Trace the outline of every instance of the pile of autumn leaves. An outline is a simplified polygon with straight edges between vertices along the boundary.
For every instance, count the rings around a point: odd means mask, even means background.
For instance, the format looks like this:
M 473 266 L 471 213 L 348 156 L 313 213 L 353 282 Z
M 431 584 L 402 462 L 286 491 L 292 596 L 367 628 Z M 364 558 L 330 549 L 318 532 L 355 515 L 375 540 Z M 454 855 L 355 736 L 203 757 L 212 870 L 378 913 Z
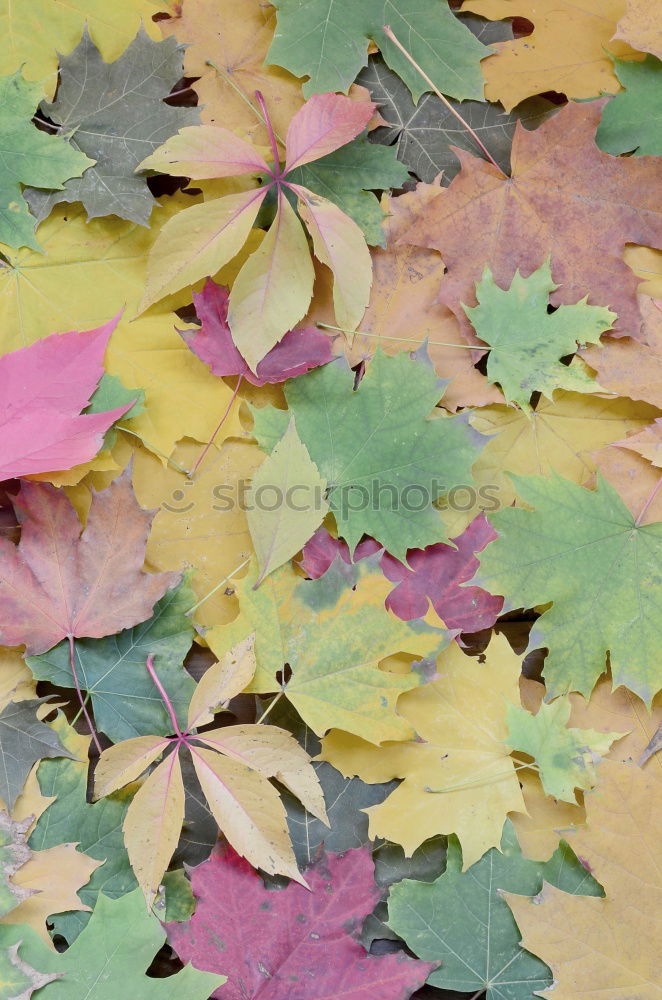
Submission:
M 387 32 L 381 1 L 191 0 L 157 18 L 148 0 L 127 0 L 80 14 L 21 0 L 7 13 L 12 29 L 2 57 L 0 136 L 6 153 L 0 185 L 2 352 L 0 357 L 0 997 L 10 1000 L 115 1000 L 118 990 L 151 1000 L 456 997 L 520 1000 L 533 997 L 659 996 L 659 856 L 662 578 L 662 270 L 661 143 L 654 125 L 662 78 L 654 5 L 646 0 L 595 4 L 599 18 L 570 4 L 472 0 L 461 18 L 441 0 L 391 2 Z M 485 145 L 487 160 L 448 108 L 458 110 Z M 450 105 L 425 91 L 430 81 Z

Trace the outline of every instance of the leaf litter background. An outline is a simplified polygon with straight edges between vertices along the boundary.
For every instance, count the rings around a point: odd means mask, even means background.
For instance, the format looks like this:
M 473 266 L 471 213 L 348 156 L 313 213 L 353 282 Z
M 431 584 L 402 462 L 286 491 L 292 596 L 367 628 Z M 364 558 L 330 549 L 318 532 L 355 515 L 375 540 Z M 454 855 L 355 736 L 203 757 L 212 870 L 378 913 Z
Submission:
M 119 987 L 140 1000 L 371 998 L 661 998 L 659 853 L 662 590 L 662 143 L 662 34 L 656 0 L 564 2 L 365 0 L 184 0 L 183 4 L 18 1 L 1 5 L 0 313 L 0 997 L 114 1000 Z M 304 499 L 295 506 L 252 502 L 276 489 Z M 379 502 L 359 502 L 366 488 L 378 490 Z

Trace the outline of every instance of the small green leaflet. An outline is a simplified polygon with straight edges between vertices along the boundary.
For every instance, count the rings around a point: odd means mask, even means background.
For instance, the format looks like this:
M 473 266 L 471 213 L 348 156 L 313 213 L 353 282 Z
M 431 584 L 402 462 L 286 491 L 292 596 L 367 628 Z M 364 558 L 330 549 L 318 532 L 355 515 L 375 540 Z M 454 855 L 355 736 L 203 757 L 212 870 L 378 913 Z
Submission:
M 285 434 L 254 476 L 250 493 L 247 514 L 248 525 L 259 566 L 258 586 L 264 577 L 290 559 L 301 549 L 319 526 L 328 511 L 328 505 L 324 496 L 326 485 L 297 434 L 295 423 L 291 417 Z
M 43 758 L 64 757 L 72 757 L 68 750 L 61 744 L 57 734 L 53 729 L 38 719 L 36 712 L 49 698 L 23 700 L 17 703 L 10 702 L 0 714 L 0 797 L 11 811 L 22 790 L 28 775 L 35 762 Z
M 353 550 L 364 533 L 375 538 L 399 559 L 406 559 L 407 549 L 447 540 L 442 520 L 432 503 L 454 486 L 472 483 L 471 468 L 484 441 L 470 427 L 465 416 L 443 416 L 440 409 L 431 417 L 447 383 L 439 379 L 430 365 L 404 354 L 389 358 L 379 349 L 367 367 L 366 373 L 355 392 L 349 391 L 355 376 L 342 361 L 334 362 L 289 382 L 285 391 L 300 437 L 328 485 L 329 506 L 336 519 L 339 532 Z
M 139 625 L 103 639 L 82 639 L 76 641 L 75 651 L 77 671 L 82 689 L 90 693 L 97 727 L 115 742 L 147 734 L 169 735 L 173 725 L 161 698 L 145 667 L 147 656 L 153 653 L 155 669 L 168 690 L 181 723 L 185 723 L 188 704 L 195 688 L 195 682 L 182 665 L 193 639 L 193 625 L 187 612 L 196 601 L 188 581 L 184 580 L 178 587 L 167 592 L 155 606 L 152 617 Z M 35 677 L 63 687 L 74 687 L 68 642 L 64 641 L 46 653 L 26 659 Z
M 522 752 L 532 757 L 538 766 L 541 780 L 546 795 L 576 804 L 575 788 L 587 790 L 597 784 L 596 764 L 607 754 L 612 743 L 627 734 L 623 732 L 600 732 L 593 730 L 583 730 L 567 726 L 572 707 L 568 696 L 562 696 L 550 703 L 543 702 L 535 716 L 520 706 L 508 705 L 507 723 L 509 731 L 507 743 L 512 750 Z
M 119 986 L 124 994 L 132 1000 L 205 1000 L 225 981 L 225 977 L 198 971 L 190 965 L 168 978 L 152 978 L 144 975 L 167 937 L 157 917 L 146 909 L 141 891 L 137 889 L 119 899 L 113 900 L 101 895 L 86 928 L 77 940 L 62 954 L 49 950 L 30 927 L 20 925 L 4 928 L 0 937 L 0 947 L 18 947 L 19 957 L 52 979 L 40 992 L 39 996 L 45 1000 L 117 1000 Z
M 450 10 L 444 0 L 419 0 L 414 9 L 408 0 L 273 0 L 278 12 L 278 24 L 266 62 L 282 66 L 298 77 L 309 76 L 303 88 L 304 96 L 331 91 L 346 92 L 367 60 L 368 41 L 372 40 L 378 45 L 387 63 L 405 81 L 416 101 L 427 88 L 418 73 L 382 31 L 387 24 L 399 40 L 408 47 L 413 57 L 442 92 L 458 99 L 483 99 L 483 87 L 480 60 L 491 54 Z
M 600 387 L 582 368 L 562 364 L 560 358 L 575 353 L 578 344 L 598 343 L 602 333 L 611 328 L 617 316 L 607 308 L 588 305 L 586 299 L 571 305 L 561 305 L 550 315 L 547 311 L 549 294 L 558 287 L 552 280 L 549 260 L 526 278 L 517 270 L 508 289 L 504 290 L 496 284 L 489 268 L 485 268 L 482 279 L 476 286 L 477 307 L 463 307 L 479 338 L 490 346 L 487 364 L 487 375 L 490 380 L 500 384 L 506 400 L 528 409 L 532 392 L 542 392 L 550 401 L 556 388 L 580 392 L 597 392 Z
M 80 176 L 95 161 L 67 144 L 62 138 L 39 130 L 31 120 L 42 94 L 40 84 L 25 82 L 19 69 L 15 74 L 0 78 L 0 138 L 3 168 L 0 180 L 0 241 L 13 248 L 28 247 L 39 252 L 41 248 L 35 237 L 36 220 L 31 214 L 22 192 L 22 185 L 51 189 L 61 189 L 69 178 Z
M 80 44 L 68 55 L 60 57 L 60 80 L 55 101 L 41 104 L 40 113 L 56 124 L 74 149 L 93 157 L 97 162 L 79 179 L 69 180 L 58 193 L 29 192 L 28 200 L 39 220 L 47 217 L 57 202 L 82 202 L 89 218 L 113 215 L 147 226 L 155 202 L 144 176 L 134 172 L 139 163 L 182 127 L 199 123 L 199 109 L 171 107 L 163 101 L 183 74 L 183 49 L 172 37 L 160 42 L 152 41 L 141 26 L 136 37 L 121 56 L 112 63 L 105 62 L 85 27 Z
M 603 151 L 616 155 L 631 152 L 638 156 L 647 155 L 662 155 L 662 62 L 653 55 L 647 55 L 643 61 L 624 61 L 614 58 L 614 69 L 624 89 L 605 104 L 596 135 L 596 143 Z
M 514 506 L 489 515 L 499 537 L 480 554 L 480 569 L 474 581 L 494 594 L 507 595 L 504 610 L 554 603 L 536 622 L 530 634 L 528 649 L 549 648 L 544 668 L 547 692 L 550 697 L 576 690 L 587 697 L 607 665 L 608 650 L 614 687 L 625 685 L 649 705 L 662 684 L 659 654 L 660 623 L 662 618 L 662 523 L 638 524 L 614 489 L 601 476 L 594 492 L 554 474 L 550 477 L 511 475 L 518 495 L 532 510 Z
M 562 842 L 550 860 L 544 863 L 527 860 L 522 856 L 512 823 L 506 821 L 500 851 L 493 847 L 466 872 L 462 872 L 462 852 L 456 837 L 449 838 L 446 871 L 432 884 L 408 879 L 392 886 L 388 903 L 389 925 L 419 958 L 442 963 L 428 978 L 430 985 L 472 994 L 486 989 L 486 1000 L 533 1000 L 534 994 L 551 986 L 552 976 L 545 963 L 520 947 L 520 933 L 508 906 L 500 894 L 500 889 L 533 897 L 540 890 L 544 880 L 573 895 L 603 896 L 602 888 L 582 866 L 566 843 Z

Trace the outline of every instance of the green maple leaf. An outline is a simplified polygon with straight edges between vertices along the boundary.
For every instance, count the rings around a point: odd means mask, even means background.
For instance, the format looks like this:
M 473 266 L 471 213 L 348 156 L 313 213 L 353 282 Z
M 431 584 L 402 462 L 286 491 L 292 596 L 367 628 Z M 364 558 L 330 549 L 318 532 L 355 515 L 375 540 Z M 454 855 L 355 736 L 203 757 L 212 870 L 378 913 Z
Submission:
M 373 190 L 399 189 L 409 177 L 407 167 L 398 161 L 395 150 L 376 145 L 364 138 L 359 137 L 329 155 L 293 170 L 288 178 L 311 189 L 334 203 L 360 226 L 369 245 L 385 246 L 385 237 L 382 224 L 385 215 Z
M 571 711 L 571 702 L 567 696 L 563 696 L 550 703 L 542 703 L 537 713 L 533 715 L 521 706 L 508 705 L 507 723 L 509 732 L 506 742 L 511 750 L 523 752 L 536 760 L 545 794 L 575 804 L 576 800 L 575 788 L 587 790 L 597 784 L 595 765 L 609 750 L 612 743 L 627 734 L 622 732 L 601 732 L 593 730 L 584 730 L 567 726 Z
M 495 282 L 490 269 L 486 267 L 481 280 L 476 286 L 477 307 L 463 307 L 479 338 L 491 347 L 487 363 L 487 375 L 490 380 L 500 384 L 506 400 L 527 409 L 532 393 L 538 391 L 551 399 L 555 390 L 564 389 L 579 392 L 595 392 L 600 386 L 581 368 L 564 365 L 559 359 L 577 351 L 577 344 L 598 343 L 602 333 L 611 328 L 617 316 L 607 308 L 588 305 L 586 299 L 571 305 L 562 305 L 549 315 L 547 311 L 549 294 L 558 287 L 552 280 L 549 260 L 525 279 L 517 270 L 508 290 L 501 289 Z
M 4 916 L 17 906 L 24 899 L 30 896 L 33 891 L 19 886 L 12 881 L 12 877 L 31 858 L 31 852 L 27 845 L 26 833 L 31 823 L 31 817 L 22 821 L 14 821 L 4 810 L 0 809 L 0 917 Z
M 633 62 L 614 59 L 615 73 L 625 89 L 610 100 L 604 107 L 601 120 L 596 133 L 596 142 L 599 148 L 611 154 L 632 153 L 636 155 L 662 155 L 662 62 L 653 55 L 647 55 L 642 62 Z
M 441 0 L 419 0 L 414 9 L 407 0 L 304 0 L 273 0 L 278 12 L 277 29 L 266 61 L 282 66 L 295 75 L 310 77 L 303 89 L 305 96 L 330 91 L 346 92 L 367 60 L 368 41 L 372 40 L 378 45 L 387 63 L 405 81 L 415 100 L 428 88 L 419 74 L 384 33 L 383 26 L 388 25 L 441 92 L 461 100 L 468 98 L 482 100 L 483 82 L 479 61 L 490 53 Z
M 0 242 L 15 248 L 28 247 L 34 250 L 41 250 L 35 236 L 36 219 L 31 215 L 22 191 L 23 185 L 49 189 L 61 189 L 69 178 L 80 175 L 95 161 L 73 148 L 60 137 L 39 130 L 31 121 L 42 94 L 40 85 L 26 82 L 19 71 L 0 79 L 0 142 L 2 149 L 2 169 L 0 183 Z
M 82 639 L 75 642 L 75 653 L 78 677 L 82 688 L 90 694 L 98 727 L 114 742 L 148 734 L 167 735 L 171 732 L 172 724 L 164 704 L 145 667 L 147 656 L 153 653 L 155 668 L 169 692 L 180 721 L 185 722 L 188 705 L 196 684 L 183 665 L 183 661 L 192 643 L 193 629 L 191 619 L 186 613 L 195 602 L 195 596 L 187 580 L 168 592 L 155 605 L 151 618 L 139 625 L 103 639 Z M 65 688 L 74 687 L 68 642 L 64 641 L 44 654 L 26 658 L 35 677 Z
M 462 873 L 462 852 L 456 837 L 449 838 L 446 871 L 432 883 L 407 879 L 392 887 L 388 901 L 389 925 L 418 957 L 443 964 L 428 977 L 428 983 L 436 987 L 470 993 L 486 990 L 486 1000 L 533 1000 L 535 993 L 551 987 L 552 975 L 546 964 L 520 946 L 520 933 L 508 906 L 499 893 L 503 890 L 529 896 L 536 895 L 545 880 L 568 893 L 595 896 L 603 895 L 601 887 L 583 867 L 566 843 L 562 842 L 550 860 L 544 863 L 527 860 L 522 856 L 512 824 L 506 821 L 500 852 L 494 847 L 466 871 Z
M 442 521 L 432 502 L 455 486 L 472 484 L 471 468 L 480 451 L 481 440 L 468 425 L 465 415 L 430 417 L 446 386 L 429 365 L 404 354 L 388 357 L 378 349 L 356 391 L 352 390 L 354 375 L 341 361 L 332 363 L 289 382 L 285 390 L 288 404 L 295 417 L 299 436 L 328 485 L 328 500 L 340 533 L 353 549 L 364 533 L 375 538 L 399 559 L 405 559 L 407 549 L 448 540 Z
M 59 976 L 40 989 L 39 996 L 45 1000 L 117 1000 L 118 989 L 132 1000 L 205 1000 L 225 981 L 225 977 L 199 971 L 190 966 L 166 978 L 152 978 L 144 975 L 167 937 L 158 919 L 146 909 L 142 892 L 138 889 L 116 900 L 100 896 L 86 928 L 77 940 L 62 954 L 48 949 L 31 928 L 21 925 L 4 928 L 0 934 L 0 946 L 17 948 L 20 960 L 34 966 L 42 973 Z
M 70 753 L 61 743 L 56 732 L 49 726 L 39 720 L 35 712 L 48 698 L 29 699 L 16 703 L 10 701 L 0 714 L 0 797 L 11 810 L 23 788 L 26 779 L 32 767 L 38 760 L 49 757 L 72 757 Z
M 492 593 L 507 595 L 504 610 L 554 603 L 533 625 L 528 648 L 548 647 L 544 669 L 548 695 L 555 696 L 575 689 L 587 697 L 605 668 L 608 650 L 614 686 L 625 685 L 649 704 L 662 685 L 659 646 L 662 599 L 662 523 L 639 525 L 613 488 L 601 478 L 595 491 L 588 490 L 555 474 L 551 477 L 511 475 L 519 497 L 534 510 L 508 508 L 489 516 L 499 536 L 480 555 L 480 569 L 475 580 Z
M 32 190 L 27 197 L 38 219 L 44 219 L 58 202 L 82 202 L 89 218 L 113 215 L 147 226 L 155 201 L 144 177 L 134 171 L 142 160 L 182 127 L 199 123 L 199 109 L 171 107 L 163 101 L 183 74 L 183 49 L 172 37 L 160 42 L 152 41 L 141 26 L 136 37 L 121 56 L 112 63 L 106 63 L 85 28 L 81 42 L 69 55 L 60 57 L 60 80 L 55 101 L 41 103 L 40 112 L 59 127 L 60 133 L 68 137 L 71 148 L 97 160 L 81 178 L 68 180 L 60 191 L 47 194 Z
M 31 926 L 24 925 L 11 926 L 0 926 L 0 995 L 7 1000 L 29 1000 L 33 993 L 57 978 L 57 974 L 39 971 L 33 967 L 24 955 L 20 954 L 21 950 L 29 950 L 32 960 L 43 968 L 47 968 L 52 956 L 52 952 Z

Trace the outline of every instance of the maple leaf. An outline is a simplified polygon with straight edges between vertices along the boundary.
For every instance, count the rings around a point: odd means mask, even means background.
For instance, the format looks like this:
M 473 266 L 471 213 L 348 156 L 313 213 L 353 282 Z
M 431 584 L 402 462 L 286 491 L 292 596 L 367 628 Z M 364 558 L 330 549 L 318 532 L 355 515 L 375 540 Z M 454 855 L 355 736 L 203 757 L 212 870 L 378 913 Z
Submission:
M 600 785 L 586 796 L 588 824 L 567 837 L 569 844 L 605 888 L 606 899 L 591 899 L 571 896 L 547 884 L 534 899 L 510 894 L 505 896 L 521 931 L 523 945 L 550 965 L 554 975 L 554 990 L 544 994 L 559 1000 L 587 1000 L 600 990 L 616 996 L 638 996 L 645 1000 L 659 997 L 658 955 L 660 935 L 659 832 L 661 819 L 659 771 L 653 769 L 641 770 L 636 766 L 609 761 L 602 764 Z
M 286 140 L 287 161 L 281 170 L 276 140 L 272 136 L 272 166 L 248 143 L 226 129 L 203 125 L 184 129 L 143 161 L 139 167 L 199 179 L 257 174 L 267 177 L 264 186 L 225 196 L 181 212 L 163 227 L 150 254 L 147 286 L 140 309 L 220 269 L 242 248 L 267 194 L 273 192 L 277 202 L 277 212 L 264 240 L 239 271 L 229 299 L 229 322 L 236 345 L 252 369 L 305 314 L 313 292 L 313 270 L 304 230 L 285 192 L 293 194 L 313 242 L 314 253 L 334 273 L 334 304 L 339 325 L 353 329 L 357 326 L 368 300 L 371 278 L 370 255 L 358 226 L 333 203 L 288 178 L 291 172 L 336 150 L 357 136 L 371 119 L 374 106 L 330 93 L 312 97 L 290 120 Z
M 0 917 L 3 917 L 18 906 L 34 892 L 16 882 L 14 876 L 30 860 L 31 852 L 27 845 L 27 831 L 30 826 L 30 819 L 18 822 L 12 819 L 4 810 L 0 809 Z
M 440 967 L 431 973 L 428 982 L 433 986 L 465 992 L 486 990 L 486 1000 L 499 1000 L 506 995 L 511 1000 L 528 1000 L 534 993 L 551 985 L 551 975 L 545 964 L 520 947 L 518 928 L 501 893 L 507 891 L 533 895 L 547 882 L 572 895 L 601 896 L 601 889 L 564 842 L 545 864 L 523 858 L 512 824 L 506 821 L 499 849 L 493 848 L 467 870 L 462 870 L 462 851 L 455 836 L 449 839 L 445 872 L 432 883 L 405 879 L 391 888 L 388 901 L 388 924 L 419 958 L 439 962 Z
M 602 333 L 611 328 L 617 316 L 606 308 L 588 305 L 586 299 L 572 305 L 561 305 L 551 315 L 547 312 L 549 294 L 559 287 L 552 281 L 550 265 L 549 261 L 525 278 L 517 270 L 508 289 L 499 288 L 488 267 L 476 287 L 477 306 L 464 308 L 479 338 L 491 346 L 487 364 L 487 377 L 500 385 L 508 403 L 514 402 L 523 408 L 529 408 L 532 393 L 540 392 L 551 400 L 556 389 L 590 392 L 600 389 L 582 368 L 563 364 L 560 358 L 573 354 L 588 343 L 599 343 Z
M 444 183 L 449 182 L 460 169 L 454 147 L 475 153 L 475 143 L 465 127 L 460 125 L 450 109 L 435 95 L 427 93 L 415 105 L 407 87 L 396 73 L 389 69 L 379 57 L 370 57 L 367 68 L 360 73 L 358 81 L 366 86 L 387 123 L 371 133 L 371 141 L 395 146 L 399 160 L 422 181 L 431 183 L 443 170 Z M 542 98 L 530 98 L 508 113 L 500 105 L 481 101 L 449 101 L 451 107 L 460 112 L 464 120 L 483 141 L 502 170 L 508 173 L 512 138 L 518 121 L 531 130 L 556 111 L 554 105 Z M 508 22 L 486 22 L 476 18 L 478 25 L 496 27 L 501 37 Z M 484 41 L 501 40 L 479 36 Z M 468 26 L 474 31 L 471 21 Z
M 162 735 L 170 734 L 172 724 L 166 709 L 151 680 L 144 670 L 145 658 L 152 653 L 156 672 L 167 687 L 178 719 L 185 721 L 187 708 L 195 687 L 195 682 L 182 665 L 193 639 L 193 625 L 187 612 L 195 602 L 195 596 L 186 580 L 177 587 L 170 589 L 154 606 L 152 617 L 134 627 L 102 639 L 84 639 L 77 642 L 75 650 L 76 673 L 81 689 L 89 694 L 94 710 L 95 723 L 114 743 L 153 732 Z M 66 640 L 40 656 L 26 658 L 34 677 L 64 688 L 75 687 L 75 680 L 71 672 L 70 651 Z
M 52 974 L 40 972 L 33 968 L 29 963 L 19 956 L 19 952 L 22 942 L 18 941 L 12 944 L 3 940 L 6 935 L 0 935 L 0 981 L 12 1000 L 29 1000 L 33 992 L 47 985 L 57 978 L 57 974 Z
M 12 809 L 30 771 L 36 761 L 46 757 L 68 757 L 72 756 L 61 743 L 56 733 L 38 718 L 37 711 L 48 699 L 25 699 L 18 703 L 10 702 L 0 713 L 0 798 Z
M 155 202 L 144 178 L 134 172 L 138 164 L 180 128 L 198 121 L 198 109 L 171 107 L 163 102 L 182 75 L 182 49 L 172 38 L 161 42 L 152 41 L 142 25 L 137 35 L 120 57 L 110 64 L 106 62 L 85 27 L 79 45 L 67 55 L 60 57 L 59 85 L 54 103 L 42 102 L 39 112 L 57 127 L 60 134 L 68 138 L 71 147 L 96 161 L 79 180 L 68 180 L 57 193 L 29 192 L 28 200 L 37 218 L 44 219 L 58 202 L 82 202 L 89 218 L 111 214 L 146 226 Z
M 249 505 L 247 517 L 250 534 L 258 561 L 259 573 L 255 586 L 259 585 L 266 575 L 276 569 L 296 554 L 319 526 L 329 509 L 325 496 L 326 480 L 321 477 L 306 448 L 299 439 L 293 417 L 291 418 L 286 432 L 254 476 L 248 501 Z
M 538 767 L 543 787 L 547 795 L 572 803 L 576 802 L 575 788 L 588 789 L 594 786 L 598 781 L 595 766 L 608 751 L 612 743 L 627 734 L 616 732 L 599 732 L 595 730 L 584 730 L 567 726 L 572 706 L 568 696 L 563 696 L 550 703 L 542 703 L 535 715 L 520 706 L 508 706 L 508 736 L 506 741 L 512 750 L 525 753 L 534 759 Z
M 402 354 L 391 358 L 377 351 L 355 393 L 351 391 L 354 374 L 338 361 L 291 381 L 286 387 L 286 398 L 297 423 L 298 434 L 328 485 L 328 501 L 339 531 L 353 551 L 364 532 L 375 539 L 397 558 L 404 559 L 408 548 L 423 547 L 446 538 L 443 524 L 432 502 L 458 484 L 471 484 L 471 466 L 478 456 L 481 439 L 471 430 L 464 415 L 428 418 L 446 387 L 429 365 Z
M 408 739 L 414 734 L 411 724 L 400 713 L 398 700 L 403 693 L 419 686 L 431 666 L 431 660 L 448 642 L 448 633 L 440 627 L 439 619 L 403 623 L 383 607 L 389 584 L 375 566 L 364 562 L 346 572 L 341 564 L 317 581 L 301 581 L 287 564 L 274 573 L 255 591 L 255 569 L 238 583 L 241 614 L 229 627 L 207 631 L 206 639 L 217 656 L 230 645 L 254 631 L 256 635 L 257 671 L 249 690 L 260 693 L 281 690 L 307 725 L 320 736 L 334 727 L 377 744 L 385 740 Z M 408 654 L 406 671 L 379 670 L 379 661 L 398 653 Z M 276 680 L 287 663 L 291 668 L 291 676 L 284 684 Z M 423 660 L 409 669 L 412 658 Z
M 246 687 L 256 667 L 252 638 L 240 643 L 212 668 L 201 693 L 198 686 L 189 706 L 186 730 L 182 733 L 166 692 L 148 657 L 147 668 L 170 713 L 175 737 L 144 736 L 118 744 L 102 752 L 95 774 L 95 794 L 98 799 L 133 781 L 169 748 L 173 751 L 149 774 L 130 804 L 123 825 L 126 846 L 137 879 L 149 905 L 154 901 L 164 872 L 177 845 L 184 816 L 184 790 L 179 752 L 184 745 L 191 754 L 195 771 L 211 811 L 230 843 L 249 861 L 270 874 L 280 873 L 302 881 L 288 838 L 284 807 L 269 780 L 275 777 L 297 794 L 308 810 L 326 822 L 324 802 L 308 756 L 288 732 L 268 725 L 245 725 L 194 732 L 195 728 L 208 720 L 211 706 L 234 697 Z M 201 696 L 211 688 L 210 697 Z
M 186 343 L 197 357 L 211 368 L 212 374 L 222 376 L 239 375 L 255 386 L 281 382 L 306 372 L 330 361 L 333 356 L 330 338 L 313 326 L 298 327 L 290 330 L 258 364 L 254 374 L 234 344 L 228 321 L 228 309 L 229 295 L 228 289 L 208 279 L 200 293 L 193 293 L 193 299 L 197 316 L 201 323 L 200 328 L 180 332 Z
M 629 45 L 612 39 L 618 19 L 623 11 L 623 0 L 588 0 L 579 7 L 570 0 L 520 0 L 514 3 L 510 0 L 466 0 L 462 8 L 488 18 L 523 17 L 533 23 L 534 31 L 514 40 L 497 43 L 482 69 L 486 80 L 485 93 L 488 100 L 501 101 L 508 111 L 531 95 L 555 91 L 574 99 L 589 98 L 601 93 L 613 93 L 619 89 L 610 55 L 633 59 L 638 56 Z
M 609 650 L 614 687 L 624 684 L 649 704 L 661 685 L 657 660 L 657 626 L 662 598 L 658 554 L 662 540 L 662 524 L 639 524 L 610 485 L 601 479 L 595 491 L 587 490 L 555 474 L 550 477 L 512 477 L 519 497 L 532 509 L 511 508 L 497 512 L 490 517 L 500 537 L 481 554 L 476 582 L 490 591 L 507 592 L 506 609 L 554 602 L 552 607 L 541 615 L 531 632 L 529 648 L 548 647 L 545 674 L 548 693 L 553 696 L 572 689 L 588 695 L 606 667 L 606 654 Z
M 456 833 L 463 848 L 464 868 L 468 868 L 491 847 L 499 847 L 505 814 L 524 808 L 513 762 L 503 744 L 507 734 L 506 713 L 508 704 L 518 704 L 520 663 L 503 636 L 494 635 L 485 654 L 485 664 L 465 655 L 454 643 L 438 658 L 439 679 L 401 696 L 398 713 L 416 729 L 417 742 L 389 742 L 374 748 L 363 739 L 333 730 L 323 741 L 322 757 L 347 776 L 357 775 L 369 783 L 404 779 L 385 802 L 368 810 L 371 837 L 379 836 L 402 845 L 408 856 L 426 840 L 439 833 Z M 480 699 L 481 717 L 479 726 L 473 713 L 476 699 Z
M 518 840 L 523 856 L 533 861 L 545 861 L 555 851 L 563 837 L 567 837 L 571 831 L 586 822 L 586 815 L 583 806 L 557 800 L 546 795 L 537 772 L 528 768 L 523 768 L 518 771 L 518 778 L 521 786 L 526 812 L 513 813 L 510 818 L 516 831 Z
M 22 531 L 19 546 L 0 538 L 0 553 L 5 564 L 0 575 L 0 600 L 4 621 L 0 628 L 0 639 L 9 646 L 24 643 L 29 654 L 44 653 L 65 638 L 82 637 L 100 638 L 136 624 L 149 616 L 156 601 L 178 581 L 175 574 L 145 574 L 142 570 L 145 543 L 152 515 L 140 508 L 133 495 L 128 469 L 104 491 L 94 494 L 86 526 L 82 531 L 77 515 L 64 493 L 44 484 L 23 483 L 15 502 L 21 516 Z
M 41 248 L 35 237 L 36 220 L 30 213 L 21 188 L 22 184 L 42 188 L 61 188 L 68 178 L 79 175 L 95 162 L 81 152 L 70 148 L 59 136 L 49 135 L 36 128 L 31 120 L 42 92 L 40 85 L 26 83 L 19 69 L 11 75 L 0 77 L 0 135 L 5 163 L 0 191 L 0 241 L 14 248 L 29 247 L 37 251 Z
M 644 158 L 616 158 L 597 150 L 593 137 L 604 101 L 568 105 L 532 133 L 517 125 L 512 151 L 513 177 L 507 178 L 490 163 L 460 151 L 461 171 L 446 189 L 440 189 L 435 198 L 420 197 L 420 214 L 403 236 L 404 241 L 439 250 L 448 270 L 441 283 L 440 301 L 454 311 L 462 325 L 468 323 L 459 303 L 474 305 L 474 285 L 487 265 L 500 286 L 510 283 L 517 269 L 528 275 L 551 255 L 552 276 L 559 286 L 550 297 L 552 305 L 571 304 L 588 294 L 592 302 L 608 306 L 619 315 L 614 330 L 637 337 L 641 324 L 635 296 L 638 280 L 621 258 L 626 242 L 662 247 L 662 214 L 659 209 L 659 178 L 654 161 Z M 582 235 L 590 231 L 592 237 L 588 244 Z
M 635 49 L 651 53 L 662 59 L 662 48 L 659 37 L 659 27 L 655 0 L 626 0 L 626 11 L 618 22 L 615 38 L 626 42 Z
M 625 91 L 619 94 L 605 105 L 596 135 L 596 142 L 600 149 L 613 154 L 632 153 L 637 156 L 662 154 L 662 142 L 649 123 L 659 118 L 662 108 L 660 97 L 660 86 L 662 79 L 662 62 L 650 54 L 643 62 L 626 62 L 615 59 L 615 71 Z
M 0 480 L 59 469 L 69 469 L 94 457 L 101 446 L 105 432 L 134 405 L 134 401 L 100 412 L 80 414 L 90 403 L 103 372 L 103 358 L 108 341 L 117 323 L 117 318 L 94 330 L 54 334 L 29 347 L 0 356 L 0 424 L 3 430 L 0 448 Z
M 662 466 L 662 420 L 658 417 L 653 423 L 638 433 L 632 435 L 626 439 L 614 443 L 619 447 L 629 449 L 638 453 L 658 468 Z
M 276 0 L 278 21 L 275 35 L 267 56 L 267 61 L 284 67 L 298 77 L 309 76 L 304 88 L 304 96 L 327 91 L 346 91 L 367 61 L 368 40 L 375 41 L 388 65 L 405 81 L 416 101 L 427 88 L 419 74 L 385 35 L 384 25 L 388 22 L 397 37 L 410 43 L 413 56 L 441 91 L 460 100 L 468 98 L 482 99 L 484 90 L 479 61 L 490 53 L 445 5 L 437 0 L 421 0 L 414 13 L 406 2 L 394 0 L 385 5 L 382 0 L 366 0 L 358 6 L 347 0 Z
M 200 971 L 189 966 L 166 978 L 152 978 L 144 975 L 166 938 L 157 917 L 146 910 L 139 889 L 114 900 L 100 895 L 88 925 L 78 939 L 63 953 L 50 952 L 28 927 L 3 928 L 1 932 L 5 945 L 16 947 L 20 959 L 38 968 L 40 972 L 57 976 L 43 991 L 44 1000 L 114 1000 L 117 996 L 117 983 L 122 981 L 129 995 L 139 1000 L 207 1000 L 211 991 L 225 981 L 225 977 Z
M 196 912 L 187 924 L 170 924 L 167 928 L 169 941 L 183 960 L 211 970 L 223 968 L 228 980 L 223 989 L 227 1000 L 247 1000 L 261 995 L 266 1000 L 289 1000 L 294 994 L 305 995 L 362 1000 L 377 996 L 386 1000 L 399 1000 L 421 986 L 434 964 L 416 961 L 402 954 L 372 956 L 356 940 L 363 921 L 381 894 L 373 879 L 373 865 L 369 850 L 357 849 L 340 856 L 328 855 L 306 871 L 311 891 L 292 883 L 280 892 L 267 892 L 257 874 L 230 850 L 217 853 L 193 872 L 192 883 L 197 902 Z M 251 935 L 237 933 L 239 927 L 251 927 Z
M 625 688 L 612 689 L 611 678 L 606 674 L 597 684 L 588 701 L 579 694 L 570 694 L 571 707 L 570 726 L 591 727 L 605 733 L 612 729 L 625 733 L 611 748 L 607 755 L 608 759 L 629 763 L 638 761 L 647 746 L 654 737 L 657 728 L 662 722 L 662 695 L 655 698 L 650 712 L 640 699 Z

